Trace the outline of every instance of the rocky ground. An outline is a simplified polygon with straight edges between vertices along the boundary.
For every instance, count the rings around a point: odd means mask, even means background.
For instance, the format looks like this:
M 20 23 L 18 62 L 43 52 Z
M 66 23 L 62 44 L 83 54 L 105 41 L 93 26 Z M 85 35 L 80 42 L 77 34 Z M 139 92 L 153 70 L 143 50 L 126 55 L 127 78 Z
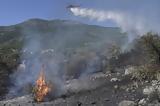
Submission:
M 159 98 L 157 94 L 158 94 L 160 90 L 159 86 L 160 84 L 158 81 L 147 82 L 140 82 L 133 80 L 129 74 L 123 71 L 119 71 L 121 72 L 102 74 L 104 73 L 97 73 L 86 78 L 79 80 L 73 80 L 66 83 L 69 83 L 65 86 L 69 88 L 66 90 L 70 90 L 70 94 L 62 97 L 57 98 L 48 102 L 46 102 L 38 103 L 34 102 L 33 97 L 30 95 L 19 97 L 11 100 L 3 101 L 0 102 L 0 106 L 160 106 L 159 102 Z M 73 85 L 79 83 L 80 85 L 85 84 L 79 90 L 80 86 L 72 87 Z M 88 84 L 89 86 L 86 85 Z

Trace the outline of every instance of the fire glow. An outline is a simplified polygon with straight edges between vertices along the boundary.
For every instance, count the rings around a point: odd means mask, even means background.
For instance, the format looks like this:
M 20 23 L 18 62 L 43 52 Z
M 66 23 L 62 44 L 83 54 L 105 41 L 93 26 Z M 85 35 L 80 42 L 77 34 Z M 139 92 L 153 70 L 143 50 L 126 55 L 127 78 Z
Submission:
M 42 69 L 38 78 L 36 82 L 35 89 L 34 94 L 35 92 L 35 100 L 38 102 L 42 102 L 47 94 L 49 93 L 51 89 L 47 83 L 46 82 L 44 71 L 44 67 L 42 67 Z

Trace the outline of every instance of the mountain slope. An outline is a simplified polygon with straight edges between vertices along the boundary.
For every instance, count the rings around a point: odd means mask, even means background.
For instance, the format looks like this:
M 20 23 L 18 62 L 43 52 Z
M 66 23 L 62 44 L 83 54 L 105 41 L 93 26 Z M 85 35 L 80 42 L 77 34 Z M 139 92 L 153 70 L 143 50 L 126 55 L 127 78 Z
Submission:
M 119 28 L 105 27 L 96 26 L 92 25 L 88 25 L 80 23 L 74 21 L 60 20 L 53 20 L 47 21 L 49 20 L 36 19 L 32 19 L 15 25 L 9 26 L 1 26 L 0 29 L 0 81 L 0 87 L 1 85 L 0 91 L 1 91 L 0 95 L 4 95 L 7 91 L 6 87 L 8 87 L 9 83 L 9 76 L 11 72 L 12 74 L 12 70 L 16 69 L 17 65 L 20 63 L 21 51 L 27 48 L 30 51 L 35 51 L 36 54 L 39 50 L 50 49 L 55 49 L 55 51 L 62 52 L 72 52 L 72 50 L 79 49 L 79 48 L 83 49 L 85 48 L 90 49 L 99 50 L 107 48 L 107 46 L 111 46 L 109 44 L 115 43 L 119 45 L 123 45 L 125 42 L 126 38 L 125 33 L 121 33 L 121 32 Z
M 89 45 L 102 47 L 105 44 L 112 43 L 116 43 L 119 45 L 125 44 L 124 43 L 126 39 L 125 33 L 121 33 L 120 29 L 119 28 L 105 27 L 96 26 L 92 25 L 88 25 L 72 21 L 62 20 L 52 20 L 50 21 L 38 19 L 32 19 L 16 25 L 15 25 L 7 27 L 0 27 L 0 43 L 3 45 L 7 43 L 8 42 L 12 44 L 13 45 L 15 45 L 11 43 L 16 42 L 21 43 L 25 41 L 28 43 L 31 39 L 40 40 L 37 42 L 44 42 L 42 43 L 46 45 L 40 45 L 43 49 L 48 48 L 61 49 L 68 48 L 72 48 Z

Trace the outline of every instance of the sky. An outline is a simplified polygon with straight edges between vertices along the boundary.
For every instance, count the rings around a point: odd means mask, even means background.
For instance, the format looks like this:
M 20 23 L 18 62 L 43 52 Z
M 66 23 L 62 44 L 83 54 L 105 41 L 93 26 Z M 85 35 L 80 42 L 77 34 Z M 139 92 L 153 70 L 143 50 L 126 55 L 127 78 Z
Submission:
M 0 0 L 0 26 L 6 26 L 16 24 L 32 18 L 36 18 L 47 19 L 51 20 L 56 19 L 75 20 L 78 21 L 88 24 L 92 24 L 106 26 L 116 26 L 116 25 L 113 21 L 109 20 L 104 22 L 100 22 L 93 20 L 88 19 L 74 16 L 67 8 L 66 10 L 66 6 L 72 4 L 80 5 L 81 7 L 88 8 L 96 9 L 101 10 L 118 10 L 125 11 L 130 13 L 130 12 L 136 15 L 138 14 L 142 14 L 147 15 L 148 13 L 152 13 L 153 9 L 156 9 L 157 12 L 154 12 L 152 16 L 149 17 L 154 18 L 157 16 L 160 16 L 160 15 L 157 15 L 158 10 L 160 10 L 160 0 Z M 157 18 L 154 20 L 158 20 Z

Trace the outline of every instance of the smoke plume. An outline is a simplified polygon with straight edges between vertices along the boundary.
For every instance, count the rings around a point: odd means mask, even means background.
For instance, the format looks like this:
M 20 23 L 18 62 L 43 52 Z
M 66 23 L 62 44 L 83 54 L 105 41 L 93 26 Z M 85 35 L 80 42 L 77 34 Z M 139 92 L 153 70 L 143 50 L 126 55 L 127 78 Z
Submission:
M 143 16 L 144 15 L 133 14 L 128 12 L 122 11 L 110 10 L 112 11 L 107 10 L 107 11 L 98 10 L 85 8 L 70 8 L 71 12 L 76 16 L 78 16 L 91 19 L 92 20 L 102 21 L 111 20 L 117 24 L 122 30 L 123 32 L 127 32 L 130 36 L 129 35 L 129 40 L 132 41 L 136 36 L 140 36 L 147 32 L 151 31 L 155 32 L 159 32 L 159 28 L 156 26 L 158 26 L 155 21 L 157 21 L 152 19 L 147 19 L 145 15 Z

